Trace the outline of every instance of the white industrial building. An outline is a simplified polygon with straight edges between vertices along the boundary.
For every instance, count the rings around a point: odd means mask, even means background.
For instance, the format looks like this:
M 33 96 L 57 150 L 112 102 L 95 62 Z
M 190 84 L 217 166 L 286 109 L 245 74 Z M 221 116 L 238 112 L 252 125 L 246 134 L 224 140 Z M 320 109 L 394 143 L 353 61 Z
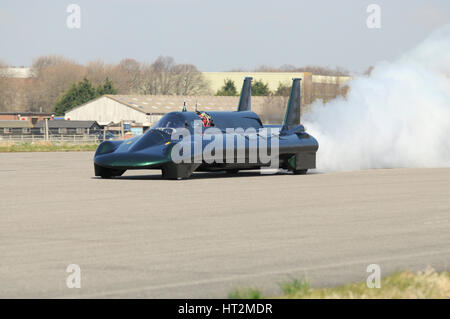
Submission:
M 237 109 L 239 98 L 238 96 L 177 96 L 134 95 L 105 95 L 77 107 L 69 111 L 65 115 L 65 119 L 70 120 L 91 120 L 96 121 L 101 125 L 124 122 L 141 124 L 145 127 L 150 126 L 161 118 L 165 114 L 174 111 L 182 111 L 184 101 L 186 101 L 188 111 L 194 111 L 197 104 L 199 110 L 210 111 L 233 111 Z M 257 107 L 263 103 L 264 97 L 252 97 L 252 106 Z

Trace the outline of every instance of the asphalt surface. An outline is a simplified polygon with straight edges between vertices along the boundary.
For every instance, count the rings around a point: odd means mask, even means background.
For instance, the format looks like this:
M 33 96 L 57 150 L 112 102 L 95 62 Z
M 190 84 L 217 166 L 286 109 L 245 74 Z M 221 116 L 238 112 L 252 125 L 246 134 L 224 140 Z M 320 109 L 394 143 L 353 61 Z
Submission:
M 162 180 L 159 171 L 132 171 L 117 179 L 104 180 L 93 177 L 92 153 L 75 153 L 0 153 L 0 297 L 21 298 L 98 297 L 149 297 L 153 298 L 224 297 L 234 288 L 254 286 L 269 295 L 278 294 L 280 281 L 304 276 L 316 287 L 337 285 L 355 281 L 365 281 L 368 275 L 365 268 L 370 264 L 379 264 L 383 275 L 404 269 L 423 269 L 428 266 L 441 270 L 450 269 L 450 169 L 397 169 L 331 173 L 261 175 L 257 172 L 228 177 L 223 174 L 196 174 L 191 180 L 175 181 Z M 67 267 L 71 263 L 81 267 L 81 289 L 70 289 L 66 287 Z

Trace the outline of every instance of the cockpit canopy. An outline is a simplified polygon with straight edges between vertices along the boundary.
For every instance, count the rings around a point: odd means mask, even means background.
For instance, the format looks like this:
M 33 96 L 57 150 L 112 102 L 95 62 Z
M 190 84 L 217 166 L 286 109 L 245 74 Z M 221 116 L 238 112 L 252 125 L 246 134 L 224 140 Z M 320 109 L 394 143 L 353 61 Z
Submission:
M 215 127 L 224 130 L 228 128 L 244 128 L 242 129 L 253 128 L 258 129 L 264 126 L 256 113 L 249 111 L 245 111 L 243 112 L 206 112 L 212 119 Z M 201 118 L 194 112 L 171 112 L 163 116 L 151 129 L 184 128 L 193 129 L 196 123 L 202 123 Z
M 156 123 L 151 127 L 154 128 L 162 129 L 166 128 L 180 128 L 185 127 L 185 120 L 183 116 L 181 116 L 180 112 L 172 112 L 165 115 Z

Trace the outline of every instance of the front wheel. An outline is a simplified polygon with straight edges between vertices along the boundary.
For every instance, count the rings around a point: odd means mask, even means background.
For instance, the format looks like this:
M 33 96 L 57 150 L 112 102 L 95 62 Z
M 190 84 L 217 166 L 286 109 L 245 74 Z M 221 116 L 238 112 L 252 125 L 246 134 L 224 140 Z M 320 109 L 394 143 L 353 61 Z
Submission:
M 127 170 L 106 170 L 108 171 L 104 171 L 100 176 L 104 179 L 109 179 L 113 177 L 118 177 L 122 175 Z
M 123 175 L 123 174 L 126 170 L 117 169 L 113 169 L 102 167 L 98 165 L 94 164 L 95 172 L 95 176 L 99 176 L 104 179 L 108 179 L 113 177 L 117 177 Z

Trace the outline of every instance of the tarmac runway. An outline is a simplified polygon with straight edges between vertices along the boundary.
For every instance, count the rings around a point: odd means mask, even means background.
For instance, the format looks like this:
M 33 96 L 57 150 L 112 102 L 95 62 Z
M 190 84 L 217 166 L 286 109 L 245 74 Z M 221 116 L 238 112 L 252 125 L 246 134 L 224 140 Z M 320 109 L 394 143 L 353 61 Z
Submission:
M 117 179 L 104 180 L 93 177 L 92 152 L 69 153 L 0 153 L 0 298 L 118 297 L 155 298 L 225 297 L 234 288 L 258 287 L 267 295 L 280 294 L 278 283 L 291 278 L 306 277 L 314 287 L 339 285 L 353 281 L 365 281 L 368 275 L 366 269 L 369 264 L 380 264 L 382 276 L 403 269 L 423 269 L 429 265 L 437 270 L 448 270 L 450 262 L 450 168 L 430 169 L 395 169 L 332 173 L 312 173 L 307 175 L 243 173 L 233 178 L 222 174 L 199 173 L 189 180 L 177 181 L 162 180 L 159 171 L 132 171 Z M 81 288 L 69 289 L 66 284 L 68 264 L 78 264 L 81 269 Z

